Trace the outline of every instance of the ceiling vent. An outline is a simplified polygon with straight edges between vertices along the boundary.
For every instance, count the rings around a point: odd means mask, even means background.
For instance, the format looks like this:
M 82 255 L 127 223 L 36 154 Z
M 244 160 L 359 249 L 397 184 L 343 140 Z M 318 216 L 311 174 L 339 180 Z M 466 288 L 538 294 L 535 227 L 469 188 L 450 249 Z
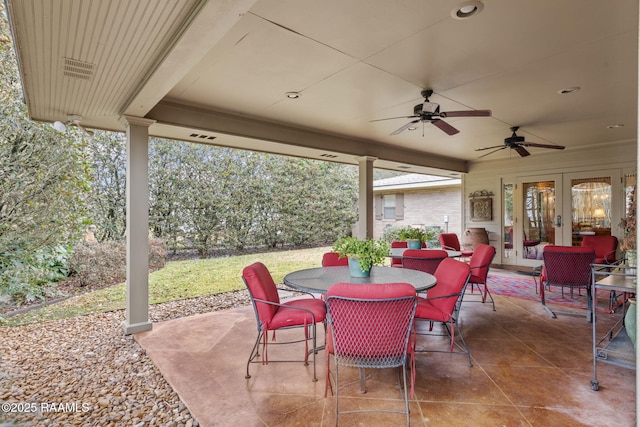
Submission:
M 329 158 L 335 158 L 339 157 L 336 155 L 330 154 L 324 153 L 326 154 L 321 154 L 320 157 Z
M 203 134 L 192 133 L 192 134 L 188 135 L 192 138 L 204 139 L 211 140 L 216 139 L 216 136 L 207 135 Z
M 64 61 L 63 74 L 68 77 L 76 78 L 86 80 L 91 80 L 94 74 L 95 64 L 64 57 Z

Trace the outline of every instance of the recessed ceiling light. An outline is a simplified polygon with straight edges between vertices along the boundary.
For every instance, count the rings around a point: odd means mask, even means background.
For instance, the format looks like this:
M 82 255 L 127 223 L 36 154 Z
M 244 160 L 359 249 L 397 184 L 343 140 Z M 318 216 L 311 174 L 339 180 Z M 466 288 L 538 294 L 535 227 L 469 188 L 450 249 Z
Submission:
M 558 91 L 559 94 L 568 94 L 576 92 L 582 89 L 580 88 L 582 87 L 575 86 L 574 87 L 570 87 L 564 88 Z
M 484 6 L 481 1 L 469 1 L 463 3 L 452 9 L 451 14 L 452 17 L 459 20 L 471 18 L 481 12 Z
M 287 98 L 292 99 L 297 99 L 301 96 L 299 92 L 295 92 L 293 91 L 291 92 L 286 92 L 285 95 Z
M 625 125 L 623 124 L 610 124 L 612 125 L 608 125 L 607 128 L 610 129 L 622 128 Z
M 417 128 L 416 126 L 412 126 L 406 129 L 409 131 L 413 131 L 417 129 Z

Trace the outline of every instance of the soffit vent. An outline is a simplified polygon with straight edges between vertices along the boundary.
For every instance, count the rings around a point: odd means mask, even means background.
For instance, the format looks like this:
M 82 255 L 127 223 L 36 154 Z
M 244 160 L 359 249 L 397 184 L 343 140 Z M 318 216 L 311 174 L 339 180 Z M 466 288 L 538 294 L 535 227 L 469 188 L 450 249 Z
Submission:
M 193 138 L 203 139 L 212 140 L 217 138 L 214 136 L 202 134 L 193 133 L 189 135 L 192 139 Z
M 339 157 L 336 155 L 328 154 L 324 153 L 326 154 L 321 154 L 320 157 L 331 158 L 335 158 Z
M 64 57 L 64 63 L 63 74 L 68 77 L 81 79 L 86 80 L 91 80 L 94 74 L 95 64 Z

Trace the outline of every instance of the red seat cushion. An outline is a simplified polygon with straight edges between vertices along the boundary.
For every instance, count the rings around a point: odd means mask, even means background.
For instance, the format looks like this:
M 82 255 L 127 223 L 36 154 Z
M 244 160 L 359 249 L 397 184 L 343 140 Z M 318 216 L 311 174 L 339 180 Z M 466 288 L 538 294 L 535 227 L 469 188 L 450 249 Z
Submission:
M 326 312 L 325 302 L 320 299 L 306 298 L 284 302 L 284 306 L 281 306 L 272 318 L 268 325 L 266 325 L 269 330 L 285 327 L 312 323 L 312 318 L 310 313 L 302 310 L 287 308 L 292 307 L 303 308 L 311 311 L 315 317 L 315 322 L 320 322 L 324 321 Z

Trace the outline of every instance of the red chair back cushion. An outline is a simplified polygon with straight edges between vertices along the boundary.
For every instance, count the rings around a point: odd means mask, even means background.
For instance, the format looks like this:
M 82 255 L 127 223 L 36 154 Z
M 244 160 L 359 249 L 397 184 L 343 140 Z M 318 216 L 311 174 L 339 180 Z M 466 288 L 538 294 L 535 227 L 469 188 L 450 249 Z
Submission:
M 375 366 L 382 367 L 387 363 L 391 366 L 398 366 L 398 361 L 404 358 L 406 351 L 409 334 L 409 328 L 413 320 L 416 292 L 414 286 L 404 283 L 370 284 L 337 283 L 329 288 L 327 295 L 327 304 L 331 322 L 326 341 L 326 352 L 333 354 L 337 354 L 347 358 L 353 358 L 353 366 Z
M 471 269 L 472 276 L 469 282 L 474 283 L 485 284 L 491 263 L 496 253 L 495 247 L 481 243 L 476 246 L 469 262 L 469 265 Z
M 404 268 L 412 269 L 422 271 L 433 275 L 442 260 L 448 257 L 447 252 L 443 250 L 412 250 L 408 249 L 403 252 L 402 264 Z
M 548 245 L 543 248 L 544 272 L 546 282 L 551 285 L 576 287 L 585 288 L 589 287 L 591 282 L 591 265 L 595 259 L 595 253 L 594 249 L 590 247 L 570 246 L 560 246 Z
M 596 263 L 613 263 L 616 259 L 616 252 L 618 245 L 618 240 L 616 236 L 605 236 L 587 235 L 583 237 L 582 244 L 583 247 L 591 247 L 595 250 Z
M 337 266 L 348 266 L 348 258 L 344 257 L 340 258 L 338 253 L 334 252 L 328 252 L 323 254 L 322 263 L 322 267 Z
M 451 250 L 460 251 L 460 245 L 458 237 L 455 233 L 439 233 L 439 240 L 442 248 Z
M 427 297 L 430 303 L 444 313 L 452 313 L 457 300 L 457 294 L 460 294 L 468 280 L 470 273 L 470 269 L 469 264 L 449 258 L 445 258 L 439 265 L 435 273 L 437 280 L 436 286 L 428 290 Z M 455 295 L 448 298 L 436 298 L 448 295 Z
M 276 285 L 270 273 L 265 265 L 259 261 L 244 268 L 242 275 L 244 281 L 250 293 L 252 298 L 278 303 L 280 303 L 280 301 Z M 279 307 L 273 305 L 261 303 L 257 303 L 256 306 L 260 320 L 263 324 L 268 325 Z

